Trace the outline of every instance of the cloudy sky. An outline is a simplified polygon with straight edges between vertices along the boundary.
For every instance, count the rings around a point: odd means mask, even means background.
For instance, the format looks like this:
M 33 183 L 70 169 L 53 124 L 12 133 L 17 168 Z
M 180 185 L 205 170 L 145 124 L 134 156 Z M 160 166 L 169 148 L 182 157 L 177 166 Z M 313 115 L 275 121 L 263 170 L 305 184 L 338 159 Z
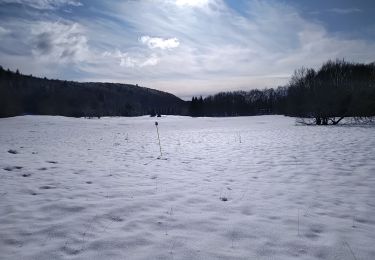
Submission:
M 185 99 L 195 95 L 206 95 L 220 91 L 272 87 L 285 84 L 295 69 L 302 66 L 317 68 L 327 59 L 344 58 L 349 61 L 362 62 L 375 62 L 375 0 L 286 0 L 282 1 L 240 0 L 39 0 L 0 0 L 0 66 L 14 70 L 18 68 L 23 73 L 62 79 L 84 81 L 105 81 L 137 84 L 170 92 Z

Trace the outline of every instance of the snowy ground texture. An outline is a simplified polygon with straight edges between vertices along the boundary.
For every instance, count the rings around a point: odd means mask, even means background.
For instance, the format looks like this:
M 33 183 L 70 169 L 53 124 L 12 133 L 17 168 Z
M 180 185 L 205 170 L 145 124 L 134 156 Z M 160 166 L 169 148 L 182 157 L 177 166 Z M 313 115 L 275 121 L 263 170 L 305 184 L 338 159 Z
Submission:
M 310 259 L 375 260 L 375 128 L 359 126 L 296 126 L 294 119 L 280 116 L 229 118 L 189 118 L 185 117 L 80 119 L 43 116 L 26 116 L 0 120 L 0 259 L 278 259 Z M 158 161 L 159 150 L 154 120 L 158 120 L 164 158 Z

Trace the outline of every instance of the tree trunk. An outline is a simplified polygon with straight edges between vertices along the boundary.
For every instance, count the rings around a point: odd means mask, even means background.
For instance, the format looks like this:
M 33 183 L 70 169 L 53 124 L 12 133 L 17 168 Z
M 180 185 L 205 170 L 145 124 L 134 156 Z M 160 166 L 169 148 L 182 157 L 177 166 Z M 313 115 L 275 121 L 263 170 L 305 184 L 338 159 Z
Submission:
M 344 116 L 340 117 L 337 121 L 333 121 L 333 125 L 337 125 L 343 118 L 344 120 Z

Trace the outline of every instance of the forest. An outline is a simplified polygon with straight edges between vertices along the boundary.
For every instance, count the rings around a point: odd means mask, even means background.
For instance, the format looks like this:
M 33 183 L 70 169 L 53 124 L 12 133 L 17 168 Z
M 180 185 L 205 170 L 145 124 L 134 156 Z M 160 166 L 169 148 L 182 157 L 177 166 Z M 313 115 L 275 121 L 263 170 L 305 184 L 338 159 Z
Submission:
M 7 117 L 27 114 L 58 115 L 76 117 L 128 116 L 153 115 L 161 114 L 170 115 L 189 115 L 193 117 L 203 117 L 245 116 L 277 114 L 301 118 L 302 123 L 319 125 L 338 124 L 344 117 L 351 117 L 359 119 L 367 119 L 375 116 L 375 63 L 365 64 L 353 63 L 342 60 L 327 61 L 317 70 L 309 68 L 301 68 L 295 71 L 287 85 L 259 90 L 223 92 L 205 97 L 193 97 L 191 101 L 184 101 L 172 94 L 135 85 L 110 83 L 83 83 L 34 77 L 4 69 L 0 66 L 0 117 Z
M 316 71 L 308 68 L 301 68 L 295 71 L 287 86 L 282 87 L 259 90 L 228 92 L 224 92 L 209 96 L 204 98 L 200 97 L 193 97 L 190 106 L 190 114 L 193 116 L 248 116 L 253 115 L 278 114 L 301 118 L 300 122 L 307 124 L 315 124 L 319 125 L 338 124 L 344 117 L 353 117 L 359 120 L 366 120 L 375 116 L 375 63 L 366 64 L 352 63 L 341 60 L 325 62 L 320 69 Z

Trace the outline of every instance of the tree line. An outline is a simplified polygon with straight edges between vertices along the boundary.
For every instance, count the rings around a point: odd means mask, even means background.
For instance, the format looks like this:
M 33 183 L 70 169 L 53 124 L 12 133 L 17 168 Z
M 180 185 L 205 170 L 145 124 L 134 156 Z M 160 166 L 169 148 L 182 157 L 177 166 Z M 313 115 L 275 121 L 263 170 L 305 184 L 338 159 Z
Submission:
M 375 63 L 365 64 L 347 62 L 343 60 L 327 61 L 317 70 L 309 68 L 301 68 L 295 71 L 288 84 L 284 86 L 259 90 L 223 92 L 205 97 L 193 97 L 191 101 L 184 101 L 169 93 L 128 84 L 102 83 L 83 83 L 34 77 L 3 69 L 0 65 L 0 117 L 4 117 L 28 114 L 55 115 L 78 117 L 123 116 L 158 115 L 162 114 L 173 115 L 189 115 L 194 117 L 207 116 L 213 117 L 232 116 L 246 116 L 275 114 L 299 117 L 303 123 L 320 125 L 337 124 L 345 117 L 352 117 L 358 119 L 367 119 L 375 116 Z
M 286 87 L 279 87 L 276 89 L 272 89 L 244 91 L 224 92 L 209 96 L 205 98 L 199 97 L 193 97 L 190 104 L 190 114 L 193 116 L 212 116 L 216 117 L 233 116 L 249 116 L 256 115 L 279 114 L 283 114 L 285 110 L 287 91 Z
M 365 64 L 347 62 L 343 60 L 338 60 L 325 62 L 321 68 L 316 71 L 313 69 L 303 68 L 296 70 L 287 86 L 260 90 L 227 92 L 223 92 L 203 98 L 201 97 L 193 97 L 190 103 L 189 113 L 193 116 L 244 116 L 255 115 L 276 114 L 299 117 L 303 123 L 320 125 L 337 124 L 345 117 L 354 117 L 358 119 L 366 119 L 375 116 L 375 63 Z

